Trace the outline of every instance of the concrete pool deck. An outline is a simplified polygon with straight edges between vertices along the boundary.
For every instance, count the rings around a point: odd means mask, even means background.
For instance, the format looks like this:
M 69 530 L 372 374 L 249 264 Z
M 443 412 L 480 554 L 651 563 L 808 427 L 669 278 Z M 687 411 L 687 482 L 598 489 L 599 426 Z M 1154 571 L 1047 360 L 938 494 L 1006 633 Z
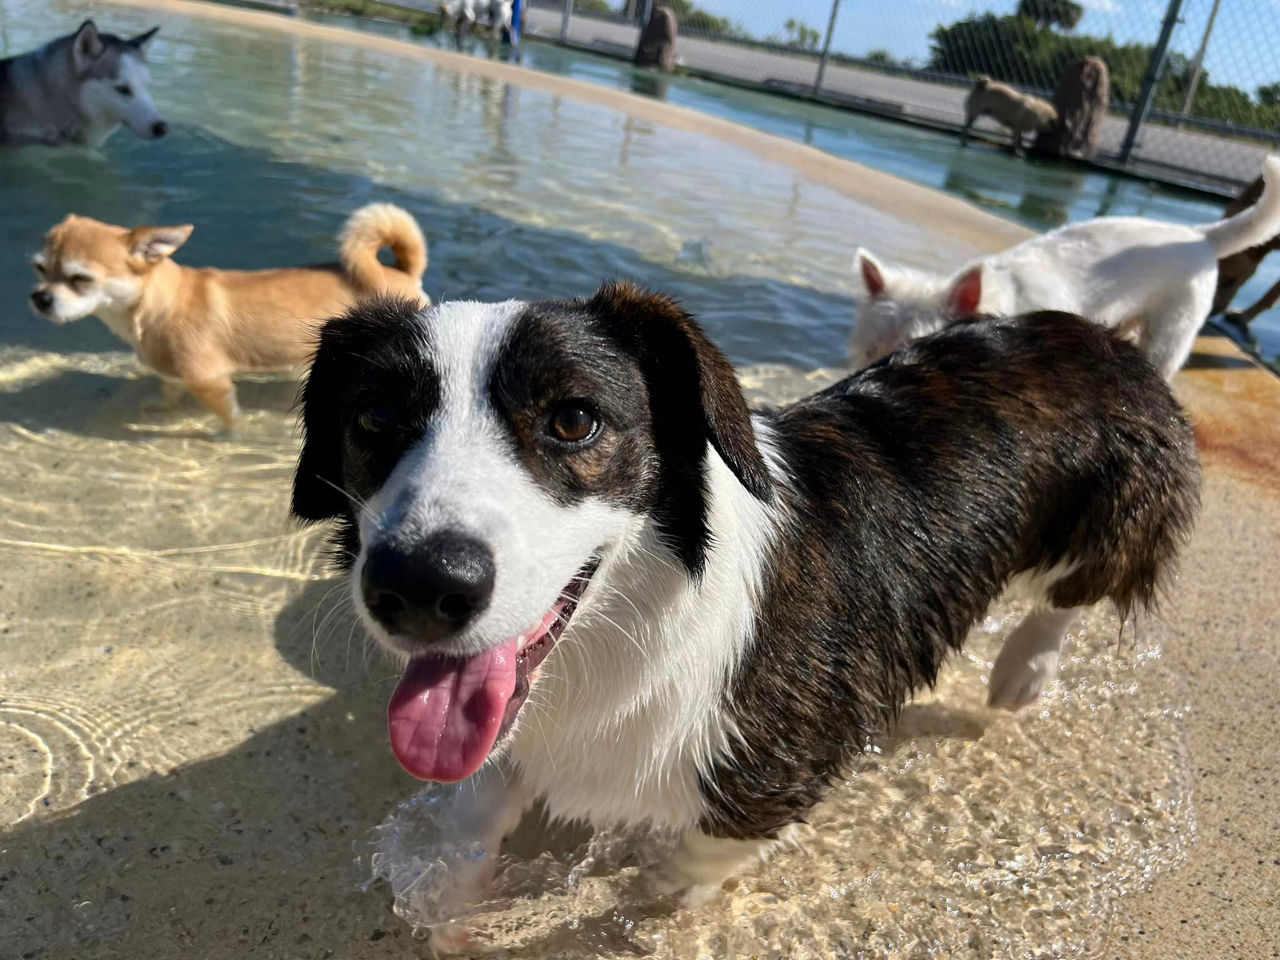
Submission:
M 1199 832 L 1186 863 L 1158 876 L 1149 892 L 1122 899 L 1105 956 L 1117 958 L 1274 958 L 1280 917 L 1280 603 L 1276 569 L 1280 543 L 1280 382 L 1221 338 L 1206 337 L 1175 385 L 1197 424 L 1206 473 L 1203 514 L 1176 590 L 1165 604 L 1169 635 L 1164 656 L 1185 680 Z M 172 0 L 114 2 L 313 36 L 390 52 L 620 110 L 647 121 L 716 138 L 793 168 L 805 177 L 981 251 L 998 250 L 1029 234 L 1022 228 L 949 197 L 804 146 L 698 113 L 576 81 L 392 40 L 245 10 Z M 350 719 L 332 711 L 314 721 L 339 727 Z M 350 845 L 350 837 L 330 838 L 323 823 L 315 831 L 328 842 Z M 265 863 L 273 852 L 269 829 L 262 835 Z M 127 816 L 126 788 L 122 788 L 120 816 Z M 337 817 L 351 822 L 352 809 Z

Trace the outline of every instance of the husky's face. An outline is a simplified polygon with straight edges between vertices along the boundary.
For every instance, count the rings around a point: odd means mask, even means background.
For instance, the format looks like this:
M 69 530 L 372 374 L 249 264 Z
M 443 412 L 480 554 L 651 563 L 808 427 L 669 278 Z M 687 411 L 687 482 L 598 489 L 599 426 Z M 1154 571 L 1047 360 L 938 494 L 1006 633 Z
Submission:
M 30 259 L 38 280 L 30 296 L 30 303 L 37 314 L 57 324 L 72 322 L 93 315 L 109 318 L 133 307 L 139 299 L 148 272 L 177 249 L 192 234 L 192 226 L 124 228 L 71 214 L 47 234 L 42 249 Z
M 367 303 L 327 325 L 302 398 L 306 440 L 295 480 L 294 513 L 307 520 L 341 518 L 355 606 L 372 636 L 409 662 L 391 706 L 392 747 L 407 770 L 424 779 L 455 780 L 472 775 L 511 726 L 540 664 L 570 624 L 577 606 L 591 604 L 597 570 L 642 525 L 653 522 L 670 550 L 670 563 L 700 574 L 709 542 L 703 465 L 710 442 L 750 491 L 767 498 L 771 482 L 731 366 L 672 301 L 625 286 L 609 286 L 589 300 L 545 303 L 446 303 L 426 311 L 397 300 Z
M 78 94 L 81 108 L 89 119 L 90 141 L 101 141 L 122 123 L 141 139 L 163 138 L 170 126 L 159 113 L 149 91 L 150 72 L 145 62 L 145 48 L 159 28 L 155 28 L 129 40 L 98 32 L 91 21 L 85 21 L 73 39 L 73 59 L 79 81 Z

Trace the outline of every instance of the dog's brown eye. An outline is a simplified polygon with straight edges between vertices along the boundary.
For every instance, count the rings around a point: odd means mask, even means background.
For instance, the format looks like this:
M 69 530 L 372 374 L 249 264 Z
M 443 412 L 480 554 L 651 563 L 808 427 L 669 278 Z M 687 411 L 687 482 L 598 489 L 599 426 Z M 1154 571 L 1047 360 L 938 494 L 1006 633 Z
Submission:
M 86 274 L 75 274 L 70 279 L 70 283 L 75 287 L 79 289 L 91 285 L 94 281 L 94 277 Z
M 44 265 L 40 263 L 33 263 L 32 266 L 39 276 L 43 277 L 46 273 L 46 269 Z
M 555 438 L 565 443 L 579 443 L 588 439 L 596 432 L 597 420 L 593 412 L 585 404 L 573 403 L 563 407 L 554 414 L 550 422 L 550 431 Z
M 392 415 L 390 410 L 382 404 L 372 403 L 366 405 L 356 414 L 355 421 L 356 426 L 360 431 L 370 434 L 376 434 L 384 432 L 389 429 L 392 424 Z

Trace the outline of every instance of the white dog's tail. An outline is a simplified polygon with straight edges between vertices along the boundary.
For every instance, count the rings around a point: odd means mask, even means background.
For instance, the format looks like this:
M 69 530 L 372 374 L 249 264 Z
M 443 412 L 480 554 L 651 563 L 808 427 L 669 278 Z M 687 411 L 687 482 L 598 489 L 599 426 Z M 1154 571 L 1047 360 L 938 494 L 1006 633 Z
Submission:
M 427 244 L 420 227 L 408 212 L 397 206 L 385 203 L 375 203 L 363 207 L 352 213 L 339 234 L 340 258 L 343 269 L 359 287 L 375 291 L 383 288 L 386 268 L 378 259 L 378 251 L 384 247 L 389 247 L 395 257 L 395 268 L 420 283 L 427 266 Z
M 1221 259 L 1262 244 L 1280 234 L 1280 156 L 1272 155 L 1265 159 L 1262 173 L 1264 181 L 1263 193 L 1256 203 L 1232 217 L 1200 228 L 1205 238 L 1212 248 L 1216 258 Z

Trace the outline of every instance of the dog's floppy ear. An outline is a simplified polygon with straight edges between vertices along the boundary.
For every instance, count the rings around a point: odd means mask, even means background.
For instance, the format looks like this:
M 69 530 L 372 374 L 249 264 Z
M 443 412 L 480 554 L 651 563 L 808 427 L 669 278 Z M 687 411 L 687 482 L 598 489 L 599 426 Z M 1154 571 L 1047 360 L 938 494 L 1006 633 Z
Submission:
M 321 329 L 318 348 L 298 395 L 299 421 L 303 442 L 294 479 L 291 507 L 293 515 L 303 520 L 314 522 L 342 516 L 348 512 L 349 504 L 342 492 L 342 449 L 341 406 L 347 361 L 350 352 L 341 341 L 339 327 L 348 320 L 345 316 L 328 320 Z
M 773 490 L 767 463 L 757 444 L 751 416 L 731 365 L 694 322 L 672 299 L 627 284 L 607 283 L 585 305 L 595 324 L 636 359 L 647 390 L 654 447 L 659 463 L 651 513 L 661 537 L 694 579 L 701 575 L 712 538 L 708 521 L 709 505 L 704 464 L 709 443 L 748 492 L 763 501 L 772 500 Z
M 165 227 L 139 226 L 130 231 L 127 239 L 130 249 L 130 255 L 145 262 L 153 264 L 171 255 L 187 241 L 195 227 L 189 223 L 181 226 Z
M 974 316 L 977 312 L 982 293 L 982 281 L 983 269 L 981 263 L 963 272 L 951 285 L 947 293 L 946 312 L 955 319 L 963 319 Z
M 594 315 L 608 319 L 624 340 L 633 337 L 652 392 L 660 392 L 663 397 L 651 397 L 651 405 L 668 403 L 664 397 L 678 396 L 677 416 L 700 425 L 702 443 L 709 442 L 747 490 L 761 500 L 771 499 L 772 484 L 765 460 L 757 445 L 751 416 L 731 363 L 705 335 L 698 324 L 671 299 L 663 295 L 646 291 L 630 283 L 608 283 L 599 289 L 587 306 Z
M 128 45 L 141 52 L 145 52 L 145 48 L 159 30 L 161 26 L 156 26 L 126 41 Z
M 72 55 L 74 67 L 78 74 L 83 72 L 105 52 L 105 46 L 92 19 L 87 19 L 79 27 L 73 37 L 72 50 Z
M 855 251 L 854 262 L 855 272 L 859 275 L 867 294 L 870 299 L 876 299 L 884 295 L 886 290 L 886 283 L 883 267 L 869 251 L 864 248 L 860 247 Z

